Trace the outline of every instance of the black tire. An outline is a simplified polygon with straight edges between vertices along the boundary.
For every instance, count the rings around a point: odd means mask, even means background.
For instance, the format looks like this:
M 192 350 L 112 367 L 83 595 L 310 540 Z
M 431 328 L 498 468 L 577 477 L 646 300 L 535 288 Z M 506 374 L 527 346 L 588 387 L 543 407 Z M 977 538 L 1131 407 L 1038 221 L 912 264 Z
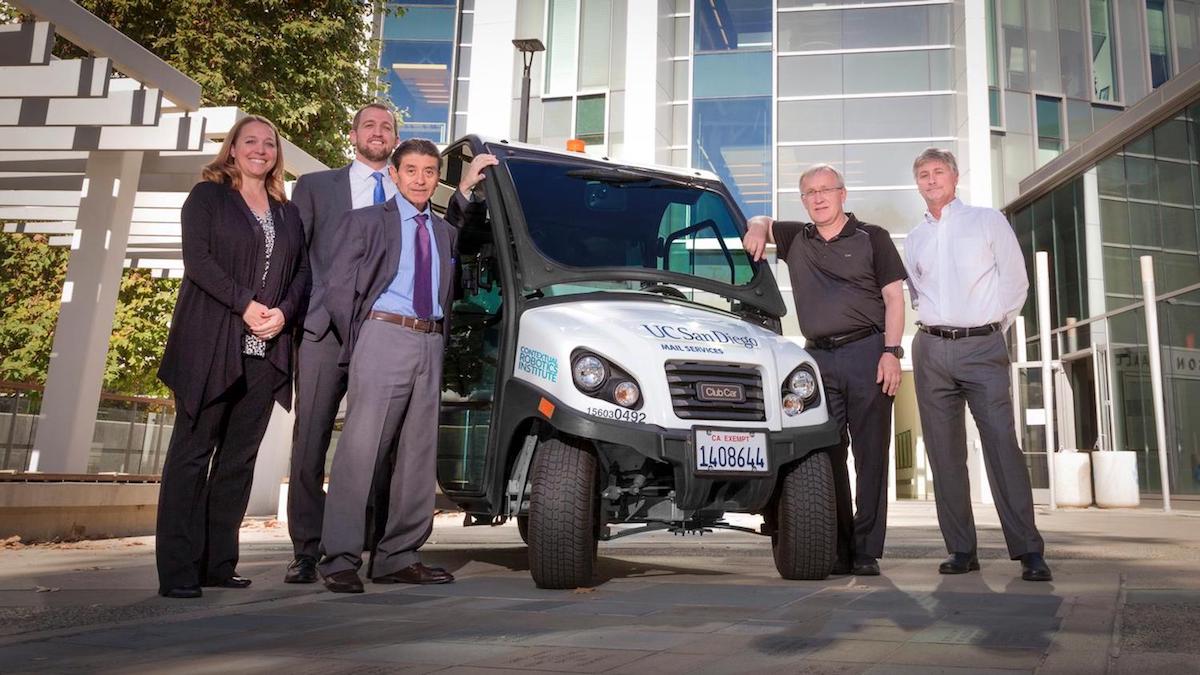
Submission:
M 591 585 L 597 546 L 598 492 L 596 488 L 597 465 L 595 457 L 582 448 L 580 443 L 572 439 L 550 438 L 539 443 L 532 464 L 532 483 L 528 521 L 528 544 L 530 571 L 536 585 L 541 588 L 568 589 Z
M 799 580 L 818 580 L 826 578 L 830 574 L 836 553 L 836 509 L 833 476 L 829 456 L 823 452 L 814 452 L 790 467 L 782 479 L 776 504 L 777 532 L 772 538 L 774 560 L 779 573 L 784 579 Z
M 529 541 L 529 515 L 518 515 L 516 519 L 517 528 L 522 541 L 528 546 Z

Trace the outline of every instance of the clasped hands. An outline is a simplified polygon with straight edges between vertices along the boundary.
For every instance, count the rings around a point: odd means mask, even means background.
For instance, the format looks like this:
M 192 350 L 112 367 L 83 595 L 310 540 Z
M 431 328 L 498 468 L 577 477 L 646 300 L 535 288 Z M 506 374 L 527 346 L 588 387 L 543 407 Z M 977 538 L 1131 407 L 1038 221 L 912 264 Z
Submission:
M 242 315 L 244 322 L 254 336 L 265 341 L 275 338 L 283 330 L 286 320 L 282 311 L 278 308 L 268 308 L 264 305 L 256 301 L 251 301 Z

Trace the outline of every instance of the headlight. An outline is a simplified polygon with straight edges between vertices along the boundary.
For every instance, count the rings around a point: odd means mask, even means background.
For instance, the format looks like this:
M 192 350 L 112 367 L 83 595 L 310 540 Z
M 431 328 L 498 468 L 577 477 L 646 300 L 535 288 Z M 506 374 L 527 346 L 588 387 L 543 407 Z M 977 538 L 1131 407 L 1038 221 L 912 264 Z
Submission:
M 783 399 L 782 403 L 783 411 L 789 417 L 794 416 L 803 411 L 804 406 L 803 401 L 797 394 L 787 394 Z
M 627 408 L 631 408 L 637 404 L 640 398 L 640 391 L 637 385 L 630 381 L 622 381 L 614 389 L 614 398 L 616 403 Z
M 808 371 L 804 369 L 798 369 L 791 374 L 788 380 L 788 388 L 791 393 L 805 400 L 809 399 L 814 395 L 817 390 L 817 384 L 814 376 Z
M 572 369 L 573 380 L 577 387 L 586 392 L 593 392 L 603 385 L 608 376 L 607 369 L 603 361 L 594 355 L 582 355 L 573 362 Z

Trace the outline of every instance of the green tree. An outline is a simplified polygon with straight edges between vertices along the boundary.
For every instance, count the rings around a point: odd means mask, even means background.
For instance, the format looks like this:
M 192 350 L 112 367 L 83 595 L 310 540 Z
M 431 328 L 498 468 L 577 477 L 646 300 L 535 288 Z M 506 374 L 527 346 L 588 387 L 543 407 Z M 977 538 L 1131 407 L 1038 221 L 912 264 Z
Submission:
M 344 164 L 348 156 L 349 112 L 382 95 L 382 71 L 377 67 L 379 42 L 371 37 L 368 17 L 386 6 L 378 0 L 111 0 L 77 0 L 80 5 L 200 84 L 204 105 L 237 106 L 249 113 L 263 115 L 276 123 L 285 137 L 329 166 Z M 77 57 L 79 51 L 60 39 L 55 52 L 63 56 Z M 403 12 L 389 6 L 388 11 Z
M 129 394 L 148 396 L 170 396 L 170 391 L 157 379 L 157 371 L 167 339 L 170 322 L 181 280 L 156 278 L 145 269 L 128 269 L 123 273 L 104 372 L 104 389 Z
M 0 380 L 44 383 L 49 362 L 53 338 L 67 266 L 68 249 L 49 246 L 46 236 L 3 233 L 0 237 Z

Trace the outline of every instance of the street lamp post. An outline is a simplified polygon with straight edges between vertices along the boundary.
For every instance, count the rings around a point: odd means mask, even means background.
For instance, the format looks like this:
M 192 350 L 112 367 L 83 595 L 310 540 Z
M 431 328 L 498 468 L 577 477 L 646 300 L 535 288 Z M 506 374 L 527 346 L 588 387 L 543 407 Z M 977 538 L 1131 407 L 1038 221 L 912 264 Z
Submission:
M 545 50 L 545 46 L 539 39 L 533 38 L 526 39 L 513 39 L 513 45 L 522 54 L 523 68 L 519 130 L 518 140 L 522 142 L 527 141 L 529 105 L 531 80 L 530 73 L 534 54 Z

